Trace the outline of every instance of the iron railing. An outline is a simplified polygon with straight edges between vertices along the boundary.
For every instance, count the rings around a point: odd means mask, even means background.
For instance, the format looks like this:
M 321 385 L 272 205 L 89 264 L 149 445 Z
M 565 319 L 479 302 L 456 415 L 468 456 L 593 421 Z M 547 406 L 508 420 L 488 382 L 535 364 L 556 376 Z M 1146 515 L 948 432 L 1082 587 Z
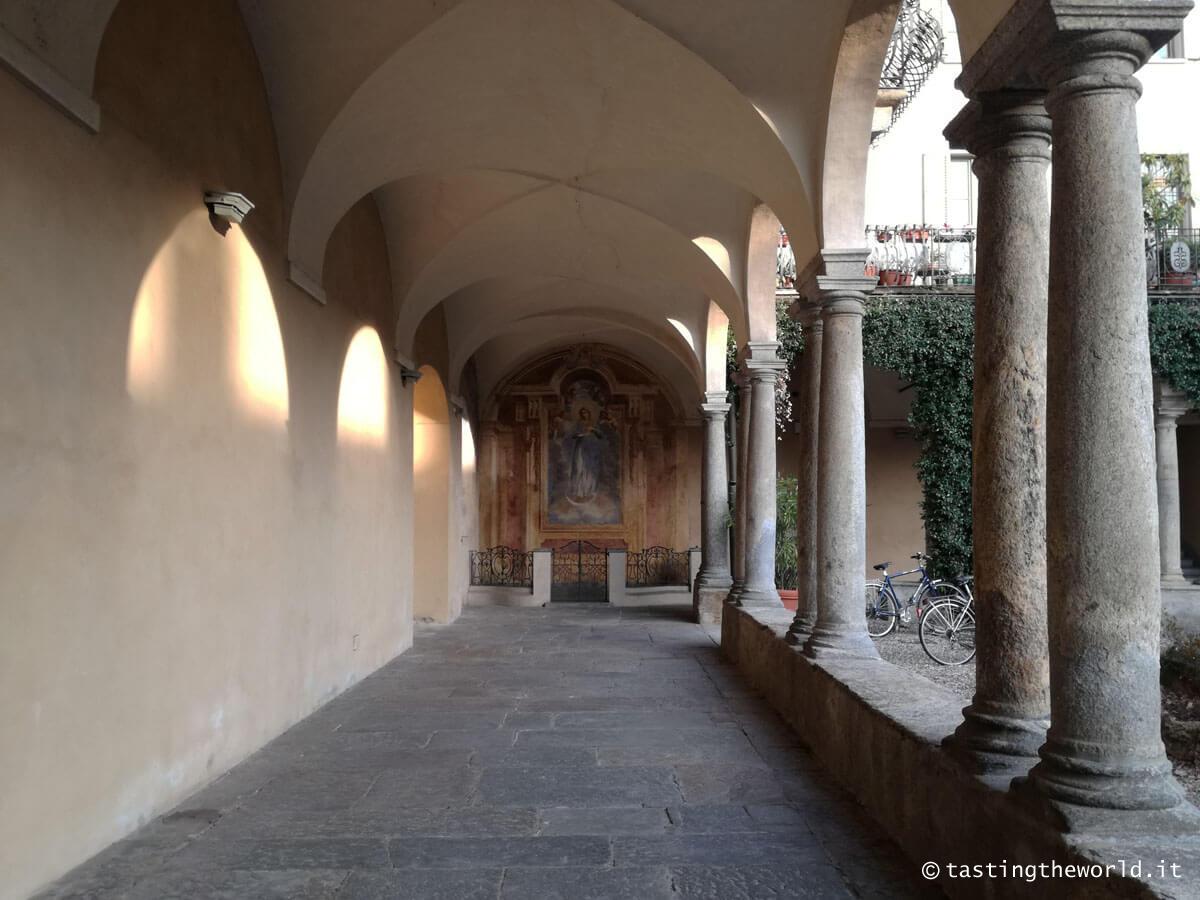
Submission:
M 1147 231 L 1146 237 L 1147 286 L 1152 289 L 1169 290 L 1192 289 L 1196 288 L 1200 271 L 1200 229 L 1182 228 L 1171 228 Z
M 914 225 L 873 225 L 866 228 L 867 245 L 872 249 L 866 265 L 866 274 L 879 276 L 879 287 L 973 287 L 975 272 L 976 229 L 969 227 Z
M 474 586 L 499 586 L 532 587 L 533 567 L 533 552 L 523 552 L 510 547 L 498 546 L 483 550 L 470 552 L 470 583 Z
M 920 0 L 903 0 L 881 71 L 880 90 L 903 91 L 903 98 L 893 107 L 888 125 L 872 136 L 875 143 L 892 128 L 943 59 L 944 35 L 936 18 L 920 7 Z
M 661 546 L 654 546 L 640 551 L 628 553 L 626 559 L 626 584 L 630 587 L 669 586 L 690 586 L 689 556 L 686 551 L 677 551 Z

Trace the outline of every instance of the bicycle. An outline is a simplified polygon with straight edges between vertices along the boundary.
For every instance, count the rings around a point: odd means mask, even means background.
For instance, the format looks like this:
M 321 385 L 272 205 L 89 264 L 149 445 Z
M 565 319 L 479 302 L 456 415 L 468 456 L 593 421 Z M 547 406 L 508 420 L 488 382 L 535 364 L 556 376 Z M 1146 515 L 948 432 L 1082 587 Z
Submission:
M 912 621 L 908 609 L 915 606 L 918 620 L 922 617 L 926 604 L 938 599 L 955 599 L 964 603 L 969 602 L 962 590 L 948 581 L 930 578 L 925 565 L 931 559 L 925 553 L 918 553 L 910 557 L 918 562 L 917 568 L 892 575 L 888 574 L 891 561 L 875 565 L 874 569 L 883 573 L 883 581 L 871 580 L 866 583 L 865 589 L 867 629 L 872 638 L 879 639 L 891 633 L 899 623 Z M 907 601 L 901 601 L 892 583 L 893 579 L 919 572 L 922 576 L 916 589 Z
M 973 597 L 970 586 L 972 578 L 960 576 L 957 580 L 961 590 L 966 593 L 964 598 L 945 597 L 933 601 L 921 616 L 918 631 L 920 641 L 923 649 L 930 658 L 942 665 L 962 665 L 973 659 L 976 653 L 975 636 L 976 623 L 973 606 Z

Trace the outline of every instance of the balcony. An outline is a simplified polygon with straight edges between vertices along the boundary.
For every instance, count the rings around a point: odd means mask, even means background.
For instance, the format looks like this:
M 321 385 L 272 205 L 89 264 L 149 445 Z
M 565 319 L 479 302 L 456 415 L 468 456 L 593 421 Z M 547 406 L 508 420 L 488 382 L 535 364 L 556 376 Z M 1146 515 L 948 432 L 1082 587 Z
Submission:
M 865 274 L 879 277 L 879 288 L 892 289 L 917 288 L 961 289 L 966 292 L 973 291 L 976 259 L 976 230 L 971 227 L 958 227 L 907 224 L 869 226 L 866 230 L 867 246 L 871 248 Z
M 1172 228 L 1147 231 L 1146 238 L 1147 286 L 1149 290 L 1169 292 L 1194 291 L 1197 286 L 1200 261 L 1200 229 L 1182 228 Z

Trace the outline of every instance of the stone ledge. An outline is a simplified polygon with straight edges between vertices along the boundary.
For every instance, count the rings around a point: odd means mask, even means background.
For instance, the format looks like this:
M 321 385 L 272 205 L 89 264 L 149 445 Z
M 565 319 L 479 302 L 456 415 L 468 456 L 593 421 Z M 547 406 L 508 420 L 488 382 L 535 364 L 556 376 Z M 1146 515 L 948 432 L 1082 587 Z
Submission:
M 1112 865 L 1112 873 L 1106 879 L 1037 878 L 939 879 L 938 884 L 952 897 L 1080 898 L 1085 897 L 1200 897 L 1200 837 L 1179 832 L 1195 822 L 1195 809 L 1187 805 L 1178 811 L 1178 827 L 1164 831 L 1162 814 L 1086 812 L 1106 825 L 1089 832 L 1065 833 L 1023 805 L 1007 791 L 1008 781 L 1020 771 L 983 777 L 972 773 L 943 750 L 940 742 L 960 723 L 962 701 L 949 691 L 882 660 L 811 660 L 783 640 L 790 618 L 775 610 L 754 610 L 726 605 L 722 621 L 722 651 L 787 722 L 835 778 L 850 791 L 918 866 L 928 861 L 944 864 Z M 1121 860 L 1157 866 L 1162 858 L 1183 865 L 1184 878 L 1143 881 L 1122 873 Z M 1113 833 L 1125 834 L 1124 840 L 1112 840 Z

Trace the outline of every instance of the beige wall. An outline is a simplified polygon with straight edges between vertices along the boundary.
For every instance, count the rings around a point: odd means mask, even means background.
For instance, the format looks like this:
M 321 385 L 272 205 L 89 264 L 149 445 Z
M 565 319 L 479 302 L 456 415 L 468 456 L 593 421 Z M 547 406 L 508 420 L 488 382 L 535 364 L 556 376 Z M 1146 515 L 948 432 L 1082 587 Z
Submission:
M 189 6 L 140 2 L 119 9 L 96 72 L 105 127 L 91 136 L 0 70 L 0 120 L 21 123 L 0 141 L 0 565 L 4 577 L 0 607 L 0 898 L 21 897 L 178 801 L 411 644 L 411 390 L 402 389 L 383 347 L 390 345 L 386 256 L 370 197 L 353 210 L 334 237 L 325 268 L 330 304 L 323 308 L 285 281 L 277 162 L 262 86 L 232 1 Z M 209 225 L 200 194 L 208 187 L 242 190 L 260 205 L 245 223 L 222 238 Z M 353 338 L 358 363 L 342 370 Z
M 876 562 L 893 561 L 893 571 L 911 567 L 909 557 L 916 551 L 924 549 L 924 528 L 920 513 L 921 490 L 915 469 L 920 453 L 920 446 L 907 432 L 885 427 L 868 427 L 866 431 L 867 507 L 867 575 L 872 578 L 876 574 L 871 568 Z M 798 463 L 798 437 L 793 432 L 782 436 L 777 445 L 777 470 L 779 475 L 796 476 Z

